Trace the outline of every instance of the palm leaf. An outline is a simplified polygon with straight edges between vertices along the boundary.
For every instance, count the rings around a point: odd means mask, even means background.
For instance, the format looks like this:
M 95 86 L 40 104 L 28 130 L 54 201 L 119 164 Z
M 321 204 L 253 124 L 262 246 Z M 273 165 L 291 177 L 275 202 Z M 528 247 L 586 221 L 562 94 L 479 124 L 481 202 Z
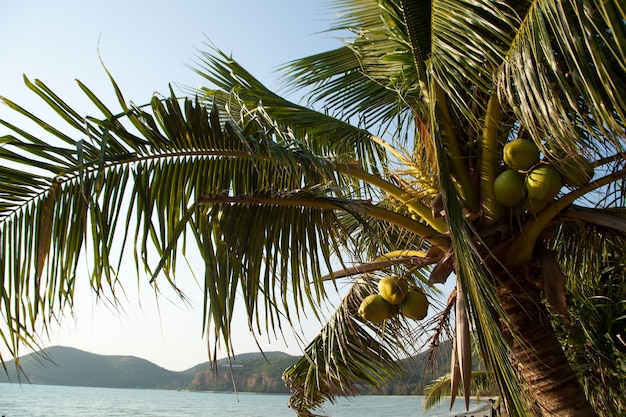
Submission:
M 346 120 L 355 120 L 359 127 L 374 131 L 393 131 L 394 140 L 410 149 L 416 160 L 429 161 L 425 165 L 435 170 L 433 145 L 427 136 L 416 140 L 416 135 L 426 131 L 417 129 L 415 119 L 423 118 L 427 113 L 423 99 L 424 77 L 419 75 L 412 51 L 401 5 L 397 1 L 381 2 L 361 0 L 336 2 L 338 21 L 331 31 L 341 35 L 354 34 L 346 39 L 344 47 L 300 59 L 287 64 L 283 69 L 288 86 L 305 93 L 308 98 L 308 105 L 316 105 L 333 115 Z
M 469 402 L 471 382 L 472 359 L 471 344 L 469 325 L 468 314 L 465 302 L 465 296 L 461 286 L 458 282 L 456 291 L 455 328 L 455 354 L 457 358 L 454 368 L 453 374 L 456 378 L 456 369 L 458 365 L 458 374 L 463 385 L 463 390 L 466 408 L 469 409 Z M 450 402 L 454 402 L 453 397 Z
M 574 150 L 581 148 L 590 152 L 612 154 L 614 149 L 623 150 L 624 122 L 626 103 L 625 89 L 626 85 L 625 25 L 624 10 L 618 1 L 535 1 L 526 11 L 499 71 L 500 91 L 508 100 L 525 129 L 529 129 L 537 141 L 549 137 L 563 149 Z M 607 150 L 592 149 L 591 142 L 595 139 L 600 139 L 596 143 Z M 534 71 L 526 71 L 530 65 Z
M 486 268 L 478 251 L 472 243 L 476 234 L 472 226 L 462 212 L 462 208 L 456 195 L 454 186 L 450 177 L 446 175 L 448 171 L 448 162 L 441 148 L 438 153 L 438 157 L 440 168 L 442 189 L 445 196 L 444 206 L 450 227 L 450 236 L 455 255 L 455 266 L 458 282 L 466 298 L 466 303 L 474 322 L 469 325 L 481 330 L 476 332 L 477 340 L 481 355 L 487 369 L 493 372 L 500 390 L 507 401 L 509 412 L 524 415 L 526 411 L 526 401 L 519 389 L 520 384 L 516 374 L 509 360 L 509 349 L 505 341 L 498 323 L 491 318 L 498 317 L 506 323 L 505 317 L 497 300 L 490 270 Z M 442 141 L 435 141 L 439 147 L 443 146 Z M 463 348 L 457 345 L 457 351 Z M 441 134 L 435 131 L 436 136 Z
M 353 396 L 364 390 L 368 390 L 380 386 L 402 370 L 397 357 L 397 342 L 403 332 L 399 321 L 387 320 L 384 328 L 366 322 L 358 316 L 357 311 L 362 299 L 375 290 L 364 281 L 357 281 L 344 297 L 339 307 L 320 332 L 306 348 L 303 356 L 283 373 L 283 378 L 292 393 L 290 405 L 300 415 L 312 415 L 326 400 L 334 402 L 337 396 Z
M 410 110 L 402 102 L 402 98 L 412 103 L 419 97 L 419 86 L 416 90 L 417 75 L 408 41 L 408 36 L 401 7 L 397 2 L 374 2 L 370 0 L 336 2 L 337 23 L 329 31 L 343 34 L 353 32 L 355 38 L 347 39 L 344 47 L 298 60 L 287 64 L 284 69 L 289 75 L 287 80 L 292 87 L 313 87 L 311 100 L 341 113 L 341 117 L 346 120 L 358 114 L 365 126 L 385 126 L 392 119 L 398 118 L 399 112 Z
M 252 110 L 265 114 L 276 123 L 287 126 L 300 138 L 306 142 L 309 148 L 322 155 L 331 155 L 338 161 L 352 162 L 357 161 L 364 166 L 374 169 L 385 159 L 384 151 L 370 140 L 371 135 L 367 131 L 324 113 L 291 102 L 272 92 L 233 59 L 216 49 L 215 54 L 203 53 L 196 72 L 220 89 L 202 88 L 191 91 L 223 105 L 231 111 L 231 117 L 238 119 L 240 113 Z
M 428 410 L 440 404 L 446 397 L 450 397 L 452 393 L 451 387 L 452 385 L 452 379 L 450 374 L 446 374 L 436 379 L 425 387 L 425 393 L 423 405 L 423 410 Z M 493 380 L 493 375 L 486 371 L 480 371 L 476 370 L 472 371 L 471 378 L 472 384 L 470 394 L 475 394 L 478 399 L 481 392 L 492 392 L 495 388 L 492 382 Z
M 148 110 L 121 102 L 122 111 L 116 114 L 96 98 L 85 85 L 82 89 L 105 117 L 85 117 L 79 124 L 75 111 L 40 82 L 28 84 L 73 128 L 88 136 L 79 141 L 13 105 L 67 145 L 49 146 L 20 129 L 21 139 L 7 138 L 1 151 L 14 162 L 28 165 L 35 155 L 49 175 L 35 176 L 26 172 L 31 169 L 3 169 L 2 221 L 2 241 L 15 257 L 2 259 L 1 268 L 17 278 L 4 294 L 3 303 L 9 319 L 19 323 L 28 315 L 31 328 L 12 328 L 7 336 L 16 347 L 18 339 L 31 337 L 39 319 L 46 325 L 66 304 L 72 305 L 77 265 L 84 244 L 92 247 L 91 285 L 100 296 L 110 291 L 114 301 L 119 281 L 117 276 L 126 247 L 131 245 L 137 264 L 137 275 L 148 272 L 156 289 L 160 274 L 176 289 L 176 261 L 191 231 L 205 264 L 205 333 L 216 335 L 215 348 L 222 341 L 230 350 L 230 324 L 238 290 L 242 292 L 250 327 L 267 332 L 281 328 L 281 319 L 298 319 L 302 306 L 309 305 L 315 313 L 325 295 L 321 270 L 331 270 L 330 261 L 346 251 L 350 233 L 336 214 L 343 212 L 363 226 L 360 235 L 372 234 L 369 217 L 405 230 L 415 241 L 434 234 L 434 229 L 405 215 L 367 201 L 349 198 L 333 184 L 341 178 L 334 173 L 335 162 L 316 156 L 292 130 L 281 128 L 269 115 L 245 111 L 236 123 L 224 120 L 215 107 L 209 112 L 199 100 L 153 97 Z M 55 304 L 43 292 L 60 295 Z M 35 231 L 35 240 L 22 232 Z M 112 80 L 120 102 L 123 97 Z M 20 296 L 33 291 L 34 297 Z
M 3 338 L 11 341 L 15 352 L 19 340 L 33 336 L 37 321 L 43 320 L 44 325 L 67 304 L 72 305 L 77 265 L 83 246 L 93 247 L 91 285 L 101 295 L 105 289 L 115 294 L 118 272 L 126 245 L 135 245 L 135 257 L 147 272 L 156 276 L 161 272 L 175 286 L 176 256 L 180 249 L 176 242 L 192 228 L 202 229 L 208 210 L 195 204 L 202 196 L 227 190 L 237 195 L 252 194 L 264 189 L 297 190 L 307 183 L 319 184 L 331 180 L 329 165 L 306 150 L 292 137 L 276 131 L 271 137 L 259 132 L 257 122 L 243 122 L 243 130 L 229 122 L 223 128 L 211 124 L 212 115 L 196 101 L 152 100 L 150 114 L 132 105 L 115 115 L 90 93 L 86 93 L 104 114 L 105 118 L 88 117 L 77 123 L 76 113 L 41 83 L 30 84 L 71 127 L 88 133 L 88 139 L 79 141 L 13 105 L 17 109 L 66 144 L 59 146 L 46 145 L 32 135 L 16 130 L 23 138 L 7 137 L 1 155 L 16 165 L 1 169 L 2 193 L 2 245 L 8 255 L 3 257 L 0 268 L 15 279 L 7 285 L 1 300 L 8 322 L 15 324 Z M 255 259 L 244 264 L 263 270 L 260 266 L 265 257 L 272 267 L 265 270 L 265 288 L 250 287 L 250 300 L 262 293 L 274 312 L 275 297 L 285 298 L 287 283 L 299 282 L 304 292 L 294 291 L 296 306 L 306 298 L 316 305 L 323 294 L 323 285 L 310 287 L 309 278 L 321 276 L 321 268 L 329 262 L 320 260 L 313 248 L 319 246 L 338 250 L 339 234 L 321 234 L 318 230 L 338 230 L 331 210 L 322 215 L 299 217 L 293 208 L 287 217 L 270 206 L 267 212 L 257 214 L 273 222 L 281 221 L 285 224 L 275 229 L 286 232 L 267 235 L 270 241 L 265 248 L 260 240 L 248 240 L 247 258 Z M 235 254 L 230 254 L 231 271 L 220 271 L 206 255 L 207 271 L 219 271 L 225 278 L 252 273 L 235 266 Z M 278 297 L 270 293 L 270 271 L 281 276 Z M 124 117 L 144 136 L 140 139 L 120 122 Z M 277 262 L 275 255 L 262 254 L 274 251 L 292 259 L 289 263 Z M 31 160 L 43 171 L 51 174 L 31 174 Z M 242 211 L 223 209 L 224 216 L 240 216 Z M 218 305 L 221 292 L 209 301 L 211 305 Z M 227 291 L 237 288 L 238 281 L 233 278 Z M 290 232 L 288 220 L 298 227 Z M 229 327 L 221 322 L 217 327 L 221 330 Z M 324 193 L 334 193 L 335 189 L 327 188 Z M 29 323 L 29 327 L 17 327 L 21 323 Z M 331 251 L 321 251 L 328 258 Z
M 623 331 L 626 320 L 626 283 L 623 278 L 625 242 L 623 236 L 611 229 L 582 222 L 564 224 L 559 230 L 553 244 L 560 264 L 567 278 L 568 309 L 572 320 L 567 321 L 563 320 L 558 321 L 556 327 L 565 347 L 565 352 L 572 363 L 590 401 L 601 415 L 618 415 L 624 412 L 624 385 L 626 370 L 624 359 L 624 345 Z M 607 393 L 612 396 L 613 401 L 605 401 Z
M 508 47 L 512 41 L 516 26 L 516 11 L 504 2 L 496 2 L 485 0 L 474 1 L 456 0 L 439 0 L 432 2 L 431 26 L 430 37 L 430 69 L 438 84 L 446 93 L 454 107 L 456 113 L 472 123 L 480 123 L 472 109 L 475 105 L 484 110 L 490 93 L 494 88 L 492 75 L 501 65 Z

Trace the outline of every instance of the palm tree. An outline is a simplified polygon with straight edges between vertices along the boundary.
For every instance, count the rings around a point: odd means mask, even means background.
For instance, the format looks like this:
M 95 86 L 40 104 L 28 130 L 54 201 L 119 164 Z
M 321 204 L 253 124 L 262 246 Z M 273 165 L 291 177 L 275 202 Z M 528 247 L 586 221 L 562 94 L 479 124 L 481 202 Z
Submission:
M 81 259 L 87 258 L 91 285 L 96 294 L 116 294 L 122 259 L 131 252 L 139 273 L 147 270 L 156 289 L 164 279 L 176 289 L 176 261 L 194 248 L 204 260 L 205 329 L 214 353 L 221 343 L 231 352 L 231 320 L 234 308 L 245 308 L 251 331 L 280 332 L 284 325 L 296 326 L 305 307 L 320 315 L 330 286 L 342 280 L 350 284 L 336 310 L 307 347 L 301 360 L 285 371 L 284 378 L 293 393 L 291 404 L 301 416 L 310 414 L 326 400 L 356 393 L 364 386 L 380 384 L 397 370 L 396 359 L 423 345 L 421 336 L 429 333 L 434 346 L 445 336 L 448 320 L 454 316 L 453 390 L 462 382 L 469 396 L 471 368 L 470 332 L 474 332 L 484 365 L 494 375 L 510 415 L 596 416 L 589 400 L 597 401 L 597 391 L 582 389 L 554 325 L 567 315 L 567 296 L 591 274 L 624 258 L 624 161 L 626 69 L 625 15 L 619 1 L 338 0 L 339 19 L 332 29 L 353 35 L 337 49 L 292 62 L 283 68 L 290 86 L 309 91 L 307 104 L 295 104 L 271 91 L 228 56 L 214 49 L 199 55 L 196 70 L 213 86 L 189 91 L 189 97 L 154 97 L 147 106 L 130 105 L 110 76 L 121 109 L 115 111 L 79 83 L 101 115 L 84 117 L 38 79 L 25 83 L 57 112 L 66 127 L 57 128 L 6 98 L 4 102 L 36 124 L 36 132 L 2 121 L 13 132 L 0 140 L 0 267 L 3 285 L 0 302 L 6 325 L 0 334 L 15 357 L 21 344 L 33 345 L 64 308 L 71 308 Z M 397 313 L 378 324 L 366 321 L 356 311 L 385 275 L 397 275 L 432 298 L 440 283 L 456 279 L 454 292 L 433 319 L 417 324 Z M 532 199 L 545 183 L 520 202 L 504 197 L 493 184 L 504 169 L 503 147 L 516 138 L 534 144 L 544 156 L 515 174 L 532 183 L 537 168 L 557 168 L 555 195 Z M 604 256 L 600 242 L 613 241 L 611 256 Z

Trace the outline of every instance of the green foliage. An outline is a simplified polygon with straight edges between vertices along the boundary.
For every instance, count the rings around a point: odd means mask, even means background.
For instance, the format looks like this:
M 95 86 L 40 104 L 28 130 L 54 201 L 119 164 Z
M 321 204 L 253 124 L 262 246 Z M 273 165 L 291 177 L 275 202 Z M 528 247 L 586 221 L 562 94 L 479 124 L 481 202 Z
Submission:
M 624 280 L 626 240 L 622 236 L 616 237 L 612 231 L 601 228 L 590 228 L 583 225 L 574 223 L 563 228 L 560 235 L 563 244 L 554 246 L 558 249 L 564 271 L 568 274 L 568 288 L 570 296 L 568 300 L 568 316 L 557 320 L 559 333 L 566 352 L 591 401 L 599 414 L 606 417 L 620 415 L 626 413 L 626 280 Z

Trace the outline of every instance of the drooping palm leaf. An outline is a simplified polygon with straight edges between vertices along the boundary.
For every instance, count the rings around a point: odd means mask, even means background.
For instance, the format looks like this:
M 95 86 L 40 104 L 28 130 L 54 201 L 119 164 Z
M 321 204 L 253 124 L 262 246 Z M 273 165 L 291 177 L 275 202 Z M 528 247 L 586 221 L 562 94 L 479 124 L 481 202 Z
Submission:
M 472 320 L 471 326 L 477 329 L 476 338 L 485 365 L 489 371 L 493 372 L 500 390 L 507 400 L 507 407 L 510 412 L 521 415 L 526 413 L 527 402 L 519 388 L 519 380 L 509 360 L 509 349 L 504 340 L 499 323 L 492 319 L 496 317 L 506 321 L 504 314 L 496 296 L 490 269 L 485 267 L 480 253 L 474 245 L 472 236 L 476 233 L 463 215 L 461 206 L 450 177 L 445 175 L 448 171 L 448 162 L 442 149 L 443 143 L 438 141 L 438 157 L 440 169 L 442 189 L 445 196 L 444 205 L 449 224 L 451 241 L 455 256 L 455 269 L 457 273 L 458 284 L 462 289 L 466 299 L 466 305 L 469 309 Z
M 413 321 L 404 319 L 399 315 L 389 319 L 378 325 L 367 322 L 358 315 L 357 311 L 363 298 L 375 292 L 375 281 L 371 281 L 364 276 L 353 283 L 338 308 L 320 332 L 306 348 L 302 357 L 284 372 L 283 377 L 292 393 L 290 404 L 300 415 L 313 415 L 320 410 L 324 401 L 334 402 L 338 396 L 351 396 L 380 387 L 387 381 L 405 370 L 400 359 L 415 353 L 415 349 L 420 346 L 418 341 L 420 337 L 433 322 L 429 321 L 415 325 Z
M 69 123 L 81 135 L 88 133 L 87 139 L 76 140 L 26 112 L 21 112 L 71 146 L 49 146 L 24 132 L 22 139 L 6 138 L 2 153 L 17 166 L 3 169 L 2 224 L 2 245 L 11 256 L 3 257 L 1 268 L 15 278 L 14 284 L 7 284 L 2 303 L 9 323 L 29 323 L 29 328 L 11 327 L 7 338 L 16 352 L 19 339 L 31 336 L 39 319 L 45 324 L 66 304 L 71 305 L 79 255 L 88 238 L 93 251 L 91 281 L 95 291 L 114 290 L 118 282 L 117 274 L 126 245 L 135 247 L 136 257 L 147 272 L 155 277 L 161 272 L 175 285 L 174 273 L 180 238 L 188 234 L 190 228 L 205 239 L 199 247 L 207 249 L 219 235 L 210 236 L 203 232 L 208 214 L 206 202 L 198 206 L 202 196 L 225 192 L 234 195 L 252 195 L 263 190 L 299 190 L 308 183 L 319 184 L 333 180 L 329 163 L 316 157 L 294 137 L 281 131 L 273 131 L 269 137 L 263 134 L 258 120 L 242 121 L 243 130 L 229 122 L 222 128 L 216 113 L 212 115 L 197 101 L 155 100 L 151 104 L 151 113 L 122 103 L 126 110 L 116 115 L 97 102 L 106 115 L 101 119 L 85 117 L 81 123 Z M 339 249 L 339 234 L 318 233 L 322 230 L 335 230 L 332 209 L 340 209 L 336 204 L 326 215 L 302 216 L 292 209 L 269 206 L 257 214 L 275 224 L 266 223 L 262 238 L 239 239 L 225 246 L 236 250 L 229 252 L 212 249 L 218 258 L 204 251 L 207 274 L 206 288 L 210 288 L 219 275 L 227 293 L 233 294 L 240 282 L 234 277 L 264 272 L 264 287 L 247 285 L 248 302 L 256 302 L 260 293 L 268 300 L 265 305 L 274 321 L 277 299 L 284 299 L 288 285 L 299 282 L 304 292 L 295 291 L 293 300 L 297 306 L 305 299 L 316 305 L 323 296 L 323 285 L 309 287 L 309 278 L 320 284 L 321 269 L 329 263 L 317 257 L 316 247 Z M 37 82 L 29 84 L 67 121 L 76 117 L 60 99 Z M 231 303 L 227 311 L 207 310 L 207 322 L 215 325 L 228 342 L 228 321 L 234 307 Z M 223 206 L 220 212 L 223 219 L 250 214 L 250 208 L 245 204 L 238 209 Z M 28 175 L 30 162 L 34 160 L 52 175 Z M 207 306 L 218 306 L 226 298 L 223 292 L 208 295 Z M 127 118 L 143 137 L 139 138 L 120 122 Z M 281 278 L 274 294 L 274 273 Z M 57 305 L 47 294 L 56 294 L 60 297 Z M 239 265 L 239 256 L 244 252 L 246 263 Z M 321 252 L 328 260 L 332 249 Z M 322 192 L 334 194 L 335 188 L 327 188 Z M 260 265 L 269 262 L 266 270 Z M 253 318 L 254 307 L 248 310 Z M 34 235 L 23 234 L 30 229 Z
M 383 341 L 392 337 L 390 332 L 382 332 L 382 340 L 372 330 L 363 324 L 356 313 L 362 299 L 372 291 L 367 285 L 358 283 L 353 285 L 334 314 L 305 350 L 303 357 L 284 372 L 283 377 L 292 393 L 290 404 L 301 416 L 313 413 L 326 400 L 334 401 L 337 396 L 352 396 L 368 386 L 378 386 L 399 370 L 394 353 Z

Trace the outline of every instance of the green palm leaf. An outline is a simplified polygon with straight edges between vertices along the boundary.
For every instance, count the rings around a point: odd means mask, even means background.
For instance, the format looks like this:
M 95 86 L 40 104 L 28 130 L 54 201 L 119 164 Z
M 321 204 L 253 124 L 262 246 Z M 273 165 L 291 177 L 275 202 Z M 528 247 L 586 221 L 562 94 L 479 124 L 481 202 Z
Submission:
M 288 128 L 306 143 L 309 148 L 322 155 L 328 155 L 339 161 L 351 162 L 358 161 L 365 166 L 375 167 L 386 158 L 384 152 L 370 139 L 371 133 L 324 113 L 293 103 L 274 93 L 268 89 L 233 59 L 218 50 L 215 55 L 203 52 L 197 72 L 208 81 L 215 85 L 220 89 L 203 88 L 192 90 L 192 92 L 222 105 L 229 110 L 232 119 L 237 120 L 242 112 L 254 110 L 261 118 L 265 115 L 284 128 Z
M 8 337 L 16 348 L 19 339 L 31 336 L 38 320 L 44 317 L 44 326 L 66 303 L 71 305 L 79 257 L 85 243 L 93 247 L 91 281 L 98 294 L 107 289 L 114 292 L 125 246 L 134 243 L 136 257 L 154 278 L 162 272 L 173 285 L 178 239 L 192 228 L 196 235 L 205 228 L 208 204 L 197 205 L 201 197 L 226 191 L 235 195 L 251 195 L 260 190 L 298 190 L 308 183 L 317 184 L 332 180 L 328 163 L 315 157 L 292 137 L 276 132 L 270 137 L 258 133 L 259 124 L 251 121 L 242 129 L 228 122 L 223 129 L 210 123 L 211 115 L 198 102 L 154 99 L 151 104 L 152 115 L 135 107 L 116 115 L 99 105 L 105 114 L 105 119 L 87 118 L 81 123 L 73 123 L 75 113 L 39 83 L 28 84 L 39 93 L 80 134 L 89 133 L 87 140 L 76 140 L 12 105 L 70 146 L 56 147 L 44 144 L 25 133 L 21 139 L 7 138 L 1 150 L 17 167 L 2 169 L 2 241 L 8 255 L 0 267 L 16 278 L 3 294 L 2 302 L 9 322 L 22 323 L 27 317 L 30 329 L 11 328 Z M 285 285 L 278 286 L 280 299 L 286 295 L 288 270 L 294 283 L 305 289 L 307 299 L 317 304 L 324 288 L 319 284 L 309 293 L 308 278 L 322 275 L 320 269 L 323 264 L 307 245 L 337 248 L 340 243 L 339 235 L 321 234 L 317 230 L 331 229 L 333 216 L 326 203 L 326 215 L 298 218 L 294 209 L 288 217 L 269 206 L 272 216 L 264 213 L 265 218 L 285 221 L 284 232 L 265 236 L 272 241 L 248 240 L 256 246 L 240 247 L 228 256 L 232 270 L 224 278 L 245 274 L 241 265 L 234 266 L 236 257 L 245 249 L 255 261 L 245 265 L 259 269 L 263 260 L 272 266 L 265 272 L 265 296 L 271 299 L 269 278 L 278 273 Z M 144 137 L 139 139 L 120 122 L 125 115 Z M 52 175 L 29 175 L 34 160 Z M 292 259 L 290 263 L 276 262 L 274 251 Z M 222 216 L 241 216 L 233 209 L 224 209 Z M 204 259 L 214 272 L 218 269 L 207 255 Z M 294 291 L 296 306 L 303 300 L 299 291 Z M 250 297 L 256 298 L 261 290 L 252 286 Z M 336 203 L 331 209 L 355 209 Z M 290 231 L 287 218 L 300 228 Z M 231 280 L 230 292 L 237 288 L 238 280 Z M 317 193 L 333 194 L 335 189 L 327 188 Z M 55 302 L 45 294 L 58 294 L 59 300 Z
M 406 370 L 399 359 L 414 353 L 421 337 L 436 320 L 430 320 L 416 325 L 398 315 L 385 320 L 383 324 L 377 325 L 366 321 L 359 316 L 357 311 L 363 299 L 376 291 L 376 282 L 370 275 L 364 275 L 353 283 L 334 314 L 330 317 L 319 333 L 306 348 L 303 357 L 283 372 L 283 377 L 292 393 L 290 405 L 300 415 L 312 415 L 321 408 L 324 401 L 334 402 L 338 396 L 352 396 L 381 386 L 396 375 Z M 413 281 L 410 286 L 419 285 Z
M 447 94 L 458 116 L 467 120 L 474 124 L 478 123 L 475 107 L 485 110 L 488 97 L 495 87 L 493 83 L 493 74 L 501 65 L 506 51 L 514 35 L 516 26 L 516 10 L 504 2 L 452 0 L 441 0 L 432 2 L 432 20 L 430 33 L 423 34 L 430 37 L 430 68 L 439 85 Z M 425 38 L 421 43 L 427 42 Z
M 611 154 L 615 148 L 620 149 L 619 136 L 623 137 L 626 100 L 624 93 L 626 84 L 626 57 L 623 47 L 625 29 L 623 8 L 618 1 L 565 1 L 561 2 L 545 1 L 536 1 L 529 6 L 499 71 L 500 92 L 508 99 L 522 123 L 539 140 L 548 136 L 565 149 L 589 148 L 592 139 L 603 138 L 595 144 L 603 144 L 607 149 L 604 154 Z M 527 71 L 530 66 L 534 71 Z
M 356 311 L 364 297 L 373 291 L 365 284 L 355 284 L 344 298 L 339 308 L 305 350 L 301 359 L 285 370 L 283 377 L 292 393 L 290 405 L 300 415 L 306 415 L 318 409 L 325 400 L 333 401 L 338 396 L 351 396 L 370 386 L 378 386 L 391 377 L 398 368 L 393 352 L 384 344 L 384 340 L 390 341 L 391 333 L 382 332 L 383 342 L 357 319 Z M 381 333 L 376 329 L 376 333 Z
M 623 279 L 623 266 L 625 242 L 622 234 L 618 234 L 609 228 L 578 222 L 566 224 L 560 229 L 553 244 L 560 264 L 567 277 L 568 297 L 568 316 L 559 320 L 558 329 L 568 356 L 576 366 L 577 374 L 593 405 L 605 415 L 618 415 L 624 412 L 623 393 L 626 370 L 623 358 L 626 347 L 624 343 L 624 331 L 626 324 L 626 283 Z M 607 393 L 613 395 L 614 401 L 605 401 Z
M 29 310 L 30 329 L 12 328 L 7 337 L 17 346 L 19 338 L 32 336 L 38 319 L 45 323 L 67 304 L 72 305 L 77 266 L 84 244 L 93 247 L 91 285 L 98 294 L 110 291 L 115 299 L 119 271 L 126 246 L 133 246 L 139 274 L 143 271 L 151 275 L 154 286 L 161 274 L 176 288 L 176 261 L 191 231 L 205 264 L 205 332 L 216 334 L 230 349 L 230 326 L 237 292 L 241 289 L 250 325 L 264 331 L 280 327 L 281 317 L 298 320 L 302 305 L 310 305 L 315 313 L 325 295 L 322 270 L 332 271 L 330 260 L 347 250 L 349 232 L 336 213 L 344 212 L 365 226 L 370 216 L 425 237 L 436 234 L 429 226 L 369 201 L 347 198 L 346 189 L 332 185 L 347 175 L 335 173 L 336 162 L 316 156 L 291 130 L 282 130 L 271 118 L 247 111 L 237 124 L 222 120 L 215 106 L 211 113 L 197 100 L 153 99 L 148 112 L 136 106 L 122 103 L 122 112 L 114 114 L 84 87 L 84 91 L 104 114 L 104 118 L 89 117 L 76 124 L 76 113 L 41 83 L 28 83 L 73 128 L 89 137 L 78 141 L 12 105 L 71 146 L 53 147 L 24 132 L 22 140 L 8 137 L 2 151 L 16 163 L 29 164 L 32 153 L 52 175 L 29 176 L 24 169 L 4 170 L 3 239 L 13 255 L 0 266 L 18 277 L 19 286 L 8 289 L 3 300 L 9 318 L 19 324 Z M 51 304 L 44 292 L 59 295 L 58 304 Z M 36 232 L 35 239 L 22 241 L 26 229 Z M 23 186 L 15 190 L 15 178 L 22 178 Z M 20 297 L 20 293 L 34 291 L 33 297 Z M 8 301 L 12 298 L 23 300 L 15 305 Z M 130 123 L 139 136 L 123 124 Z M 368 225 L 360 233 L 372 233 Z M 354 188 L 354 195 L 360 195 L 360 188 Z

